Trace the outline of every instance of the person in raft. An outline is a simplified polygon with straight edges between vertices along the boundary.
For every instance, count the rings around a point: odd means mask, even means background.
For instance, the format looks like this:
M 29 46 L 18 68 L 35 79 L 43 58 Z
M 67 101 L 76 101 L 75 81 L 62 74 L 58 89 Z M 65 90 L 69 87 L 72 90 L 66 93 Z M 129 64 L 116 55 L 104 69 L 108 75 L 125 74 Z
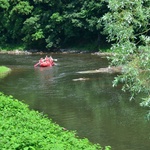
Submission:
M 51 56 L 49 57 L 46 55 L 45 59 L 44 59 L 47 64 L 48 62 L 49 66 L 53 66 L 54 65 L 54 61 L 52 57 Z
M 53 58 L 50 56 L 49 58 L 46 54 L 46 56 L 43 60 L 43 58 L 40 58 L 39 62 L 33 66 L 35 67 L 39 65 L 42 67 L 52 66 L 55 65 Z
M 53 59 L 50 55 L 49 60 L 53 67 L 54 64 L 55 66 L 55 64 Z
M 42 58 L 40 58 L 39 63 L 40 64 L 44 62 L 45 60 Z

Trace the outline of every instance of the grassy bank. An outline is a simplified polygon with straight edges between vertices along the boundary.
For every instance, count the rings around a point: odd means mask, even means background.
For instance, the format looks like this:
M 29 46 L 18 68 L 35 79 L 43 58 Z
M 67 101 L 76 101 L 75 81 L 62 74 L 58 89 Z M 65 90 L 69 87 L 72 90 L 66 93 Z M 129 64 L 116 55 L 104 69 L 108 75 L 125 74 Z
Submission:
M 29 110 L 28 106 L 19 101 L 15 99 L 11 96 L 7 96 L 2 93 L 0 93 L 0 144 L 0 148 L 4 150 L 58 150 L 102 150 L 101 146 L 97 144 L 93 144 L 88 141 L 88 139 L 80 139 L 76 136 L 75 132 L 71 132 L 61 127 L 54 123 L 49 119 L 45 116 L 36 111 L 30 110 Z M 109 147 L 105 147 L 106 150 L 109 150 Z
M 4 66 L 0 66 L 0 78 L 2 78 L 6 76 L 11 70 L 10 68 Z

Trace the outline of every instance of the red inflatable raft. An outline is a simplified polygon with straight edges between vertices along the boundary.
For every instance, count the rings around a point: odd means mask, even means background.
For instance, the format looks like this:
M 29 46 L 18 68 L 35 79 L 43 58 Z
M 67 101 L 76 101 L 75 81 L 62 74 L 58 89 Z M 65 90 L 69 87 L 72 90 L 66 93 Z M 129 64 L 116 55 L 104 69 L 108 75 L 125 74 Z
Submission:
M 46 56 L 45 59 L 41 58 L 38 63 L 37 63 L 33 66 L 36 67 L 39 65 L 41 67 L 49 67 L 54 66 L 54 61 L 52 57 L 51 56 L 49 57 Z

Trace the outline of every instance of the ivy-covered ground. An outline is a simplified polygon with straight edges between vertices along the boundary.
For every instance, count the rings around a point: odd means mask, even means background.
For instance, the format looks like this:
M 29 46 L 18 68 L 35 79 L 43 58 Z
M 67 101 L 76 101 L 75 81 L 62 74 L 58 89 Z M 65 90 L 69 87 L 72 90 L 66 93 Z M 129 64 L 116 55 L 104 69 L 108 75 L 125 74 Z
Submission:
M 27 105 L 15 99 L 11 96 L 7 96 L 2 93 L 0 93 L 0 144 L 0 148 L 4 150 L 85 150 L 102 150 L 103 148 L 98 144 L 94 144 L 90 143 L 88 139 L 80 139 L 76 136 L 75 132 L 66 130 L 58 125 L 52 122 L 52 121 L 42 114 L 36 111 L 32 110 L 29 109 Z M 111 148 L 107 146 L 103 149 L 108 150 Z

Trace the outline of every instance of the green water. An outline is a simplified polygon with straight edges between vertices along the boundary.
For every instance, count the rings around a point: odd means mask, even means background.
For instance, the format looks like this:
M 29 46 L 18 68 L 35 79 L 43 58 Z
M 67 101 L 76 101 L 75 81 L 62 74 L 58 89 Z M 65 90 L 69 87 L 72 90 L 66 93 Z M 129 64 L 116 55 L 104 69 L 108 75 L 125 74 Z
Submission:
M 6 95 L 11 95 L 29 105 L 31 109 L 37 110 L 47 115 L 55 122 L 69 130 L 76 130 L 78 135 L 82 138 L 85 137 L 94 143 L 99 143 L 103 146 L 107 145 L 111 145 L 113 150 L 150 150 L 150 123 L 146 121 L 146 110 L 133 101 L 131 102 L 128 101 L 129 95 L 128 93 L 124 93 L 120 90 L 121 86 L 112 89 L 112 80 L 115 75 L 107 74 L 80 74 L 76 72 L 97 69 L 101 67 L 106 67 L 108 64 L 107 60 L 99 57 L 88 54 L 51 54 L 53 58 L 58 59 L 57 65 L 51 68 L 34 68 L 33 66 L 41 57 L 45 57 L 45 55 L 4 55 L 0 54 L 0 65 L 4 65 L 11 68 L 12 72 L 6 77 L 4 79 L 0 79 L 0 91 L 3 91 Z M 74 81 L 74 79 L 78 79 L 83 78 L 88 79 L 83 81 Z

